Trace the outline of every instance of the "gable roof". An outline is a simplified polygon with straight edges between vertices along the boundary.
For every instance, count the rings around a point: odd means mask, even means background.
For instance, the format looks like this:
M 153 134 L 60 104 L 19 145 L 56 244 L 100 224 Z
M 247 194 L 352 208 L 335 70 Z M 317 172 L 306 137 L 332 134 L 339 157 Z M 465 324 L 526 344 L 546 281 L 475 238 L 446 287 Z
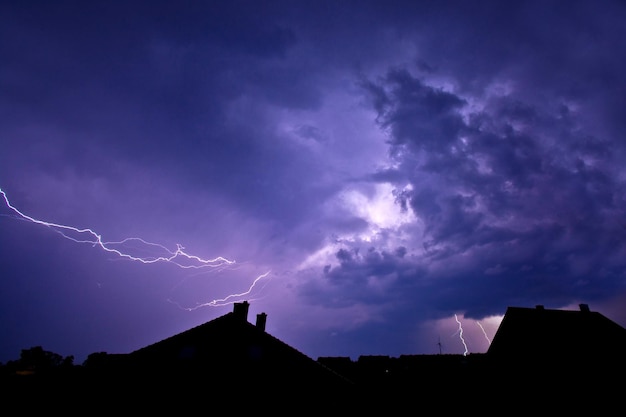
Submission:
M 580 304 L 580 310 L 565 310 L 547 309 L 540 305 L 534 308 L 508 307 L 506 312 L 487 352 L 488 357 L 499 360 L 531 362 L 532 361 L 572 363 L 596 363 L 600 361 L 619 361 L 626 351 L 626 329 L 597 312 L 590 311 L 586 304 Z
M 132 352 L 128 354 L 125 363 L 138 372 L 155 372 L 188 376 L 203 376 L 231 382 L 244 378 L 248 383 L 266 384 L 270 379 L 273 384 L 302 382 L 325 384 L 344 384 L 349 382 L 325 366 L 271 335 L 265 331 L 266 313 L 258 314 L 256 324 L 248 323 L 247 318 L 249 303 L 245 301 L 240 303 L 235 303 L 233 311 L 203 324 Z

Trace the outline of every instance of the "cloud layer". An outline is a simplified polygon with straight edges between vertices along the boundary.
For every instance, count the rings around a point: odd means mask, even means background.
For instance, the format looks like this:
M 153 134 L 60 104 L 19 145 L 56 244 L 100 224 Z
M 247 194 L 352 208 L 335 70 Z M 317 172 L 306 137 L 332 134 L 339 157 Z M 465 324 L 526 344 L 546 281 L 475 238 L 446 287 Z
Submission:
M 463 353 L 456 316 L 462 318 L 470 351 L 484 352 L 507 305 L 568 308 L 582 302 L 625 325 L 626 312 L 618 306 L 625 293 L 626 178 L 624 169 L 625 85 L 624 6 L 618 2 L 541 2 L 469 4 L 452 0 L 431 5 L 409 2 L 228 3 L 111 2 L 90 5 L 70 2 L 32 4 L 9 2 L 0 7 L 0 56 L 0 135 L 5 152 L 0 153 L 0 187 L 15 207 L 36 219 L 96 230 L 107 242 L 137 237 L 208 258 L 221 256 L 238 261 L 234 268 L 190 270 L 163 263 L 147 265 L 118 258 L 91 245 L 78 244 L 43 226 L 19 220 L 6 206 L 0 214 L 1 280 L 0 334 L 5 341 L 0 360 L 17 359 L 20 349 L 35 345 L 80 359 L 95 351 L 128 352 L 230 311 L 230 307 L 203 307 L 206 303 L 248 290 L 257 276 L 270 272 L 250 293 L 251 311 L 268 312 L 268 331 L 312 357 L 335 355 L 435 353 L 442 342 L 448 353 Z

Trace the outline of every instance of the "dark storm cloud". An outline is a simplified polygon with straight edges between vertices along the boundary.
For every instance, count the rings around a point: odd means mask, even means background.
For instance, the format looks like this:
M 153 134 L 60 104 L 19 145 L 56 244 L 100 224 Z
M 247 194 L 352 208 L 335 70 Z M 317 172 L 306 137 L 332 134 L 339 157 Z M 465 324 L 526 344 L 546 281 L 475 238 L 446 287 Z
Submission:
M 179 2 L 2 2 L 0 12 L 0 88 L 0 186 L 30 214 L 95 226 L 106 235 L 139 234 L 186 242 L 211 252 L 224 250 L 247 258 L 246 266 L 272 269 L 277 285 L 257 302 L 278 312 L 272 318 L 298 347 L 310 354 L 410 353 L 435 344 L 435 339 L 418 344 L 412 334 L 457 313 L 476 319 L 502 314 L 507 306 L 544 304 L 556 307 L 578 302 L 598 302 L 624 291 L 626 211 L 625 132 L 626 11 L 622 2 L 550 1 L 500 2 L 324 1 L 306 3 L 285 1 Z M 42 239 L 35 229 L 21 236 L 21 224 L 6 225 L 2 216 L 4 251 L 0 263 L 18 278 L 3 287 L 2 315 L 13 318 L 11 297 L 32 305 L 27 286 L 41 284 L 30 293 L 46 295 L 50 284 L 64 295 L 44 303 L 47 311 L 81 311 L 107 325 L 109 317 L 124 328 L 114 340 L 126 349 L 132 321 L 148 335 L 137 343 L 152 342 L 161 318 L 190 322 L 146 300 L 172 283 L 171 271 L 117 263 L 101 265 L 103 255 L 83 247 L 80 259 L 74 259 L 71 244 L 44 250 L 55 238 Z M 194 301 L 214 291 L 184 291 L 203 280 L 197 275 L 176 286 L 176 294 Z M 95 286 L 94 282 L 115 283 L 124 296 L 122 310 L 109 301 L 113 288 Z M 75 307 L 58 307 L 85 275 Z M 232 291 L 232 280 L 215 279 L 221 293 Z M 31 278 L 47 268 L 61 271 L 41 280 Z M 243 283 L 258 271 L 237 272 Z M 33 322 L 44 313 L 33 310 L 26 317 Z M 27 267 L 19 266 L 35 256 L 38 261 Z
M 151 144 L 143 137 L 153 137 L 159 130 L 173 122 L 191 130 L 199 123 L 198 117 L 222 117 L 217 102 L 238 96 L 250 85 L 274 84 L 284 97 L 304 97 L 302 90 L 289 95 L 287 87 L 298 83 L 291 73 L 264 67 L 261 61 L 281 56 L 294 41 L 294 34 L 288 29 L 263 22 L 250 7 L 212 10 L 214 6 L 206 4 L 199 10 L 169 3 L 153 3 L 149 5 L 131 2 L 120 7 L 120 3 L 94 4 L 78 8 L 71 2 L 59 2 L 54 4 L 43 3 L 38 9 L 12 11 L 9 7 L 7 13 L 11 18 L 4 30 L 6 37 L 17 41 L 4 44 L 2 52 L 7 62 L 5 71 L 14 78 L 3 86 L 12 103 L 21 103 L 38 112 L 29 116 L 35 120 L 66 125 L 92 123 L 101 123 L 101 128 L 118 129 L 126 123 L 137 129 L 147 128 L 146 134 L 116 144 L 137 147 Z M 119 110 L 120 97 L 125 103 L 127 114 Z M 209 125 L 215 120 L 210 119 L 205 122 Z M 165 138 L 159 138 L 165 146 Z M 255 81 L 251 76 L 262 78 Z
M 303 210 L 306 206 L 303 186 L 306 176 L 316 176 L 316 166 L 266 126 L 273 122 L 263 106 L 271 105 L 280 108 L 315 108 L 319 106 L 321 90 L 311 83 L 311 71 L 304 62 L 285 61 L 284 56 L 298 41 L 291 28 L 265 18 L 271 6 L 257 6 L 251 3 L 222 5 L 199 3 L 175 5 L 169 2 L 92 4 L 78 7 L 72 2 L 60 2 L 26 10 L 20 7 L 6 7 L 7 23 L 3 30 L 7 38 L 16 42 L 3 42 L 1 53 L 5 58 L 2 107 L 15 116 L 4 128 L 11 144 L 27 140 L 44 148 L 54 148 L 55 155 L 72 160 L 72 167 L 83 175 L 97 175 L 107 169 L 108 159 L 128 159 L 147 168 L 164 171 L 193 187 L 220 190 L 249 209 L 271 217 L 280 199 L 303 201 Z M 14 156 L 6 162 L 6 177 L 12 165 L 56 163 L 43 152 L 34 159 L 32 153 L 22 157 L 21 146 L 16 143 Z M 56 137 L 47 133 L 46 138 L 11 129 L 25 124 L 37 129 L 58 130 Z
M 364 87 L 372 93 L 374 105 L 381 119 L 380 123 L 382 128 L 390 128 L 390 142 L 391 146 L 407 145 L 421 148 L 428 151 L 439 151 L 447 148 L 450 142 L 454 141 L 463 125 L 461 118 L 457 110 L 464 104 L 463 100 L 452 94 L 425 85 L 417 79 L 413 78 L 406 70 L 390 70 L 385 79 L 386 91 L 377 86 L 366 82 Z
M 405 303 L 400 293 L 408 287 L 413 288 L 419 284 L 418 279 L 420 275 L 425 275 L 425 271 L 409 261 L 403 259 L 406 253 L 406 247 L 396 247 L 392 252 L 382 251 L 365 246 L 361 247 L 341 248 L 334 254 L 338 265 L 325 265 L 324 270 L 324 280 L 320 282 L 310 282 L 300 289 L 307 297 L 317 298 L 317 302 L 335 308 L 353 304 L 356 300 L 373 305 L 383 305 L 396 302 Z M 337 295 L 331 298 L 325 297 L 329 290 Z M 322 284 L 330 287 L 321 287 Z
M 394 167 L 375 172 L 370 180 L 395 184 L 397 204 L 418 216 L 413 232 L 412 255 L 402 259 L 387 257 L 396 263 L 380 271 L 378 257 L 361 255 L 387 251 L 383 239 L 375 250 L 368 241 L 345 241 L 334 262 L 324 268 L 325 285 L 306 287 L 306 295 L 344 306 L 370 303 L 383 306 L 378 319 L 343 336 L 362 340 L 375 351 L 386 351 L 381 341 L 393 340 L 411 350 L 411 342 L 402 336 L 414 332 L 413 324 L 428 318 L 445 318 L 458 311 L 475 320 L 501 313 L 507 306 L 544 304 L 563 307 L 583 299 L 596 304 L 623 291 L 626 272 L 624 230 L 626 191 L 621 161 L 624 153 L 622 107 L 613 105 L 623 100 L 621 74 L 626 68 L 626 63 L 612 54 L 625 48 L 618 40 L 624 34 L 612 13 L 624 17 L 624 7 L 610 2 L 607 8 L 592 12 L 584 1 L 571 8 L 563 3 L 527 3 L 516 6 L 457 4 L 459 10 L 449 14 L 445 7 L 427 12 L 413 39 L 421 54 L 414 67 L 393 67 L 379 77 L 370 77 L 360 82 L 375 109 L 379 126 L 386 132 Z
M 618 126 L 622 123 L 616 112 L 596 107 L 595 102 L 610 103 L 618 101 L 623 83 L 618 82 L 618 68 L 624 70 L 624 61 L 610 59 L 605 51 L 622 49 L 615 36 L 615 20 L 610 28 L 602 27 L 592 14 L 587 20 L 581 9 L 566 11 L 554 21 L 551 17 L 562 9 L 531 4 L 511 13 L 512 27 L 493 37 L 481 23 L 469 27 L 466 21 L 452 30 L 452 42 L 442 42 L 447 55 L 445 69 L 436 74 L 435 66 L 441 70 L 442 51 L 426 49 L 416 69 L 394 67 L 381 77 L 361 82 L 377 112 L 377 123 L 387 134 L 395 168 L 377 172 L 371 180 L 397 184 L 397 201 L 404 209 L 412 211 L 423 225 L 422 253 L 379 271 L 381 252 L 367 248 L 369 256 L 361 255 L 365 242 L 349 242 L 337 254 L 337 264 L 324 268 L 328 284 L 340 287 L 343 302 L 361 302 L 376 292 L 364 289 L 367 283 L 384 279 L 393 269 L 399 277 L 412 268 L 421 270 L 397 286 L 389 285 L 387 295 L 397 305 L 412 305 L 412 317 L 423 317 L 428 309 L 443 317 L 461 308 L 467 316 L 478 319 L 501 311 L 506 305 L 544 303 L 566 305 L 578 299 L 602 299 L 624 288 L 626 265 L 619 255 L 624 253 L 625 182 L 619 156 L 625 151 L 621 137 L 601 126 Z M 496 26 L 505 21 L 496 8 L 488 14 Z M 582 57 L 582 50 L 596 57 L 582 66 L 575 65 Z M 431 40 L 442 32 L 425 30 L 422 39 Z M 521 15 L 541 9 L 534 20 Z M 418 75 L 430 61 L 438 64 Z M 343 291 L 352 285 L 359 287 L 362 291 Z M 597 88 L 613 82 L 616 89 Z M 583 34 L 578 32 L 577 22 L 583 23 Z M 477 62 L 468 62 L 470 53 Z M 402 292 L 394 293 L 393 288 L 402 288 Z M 462 31 L 464 38 L 454 36 Z M 548 31 L 548 24 L 557 26 Z

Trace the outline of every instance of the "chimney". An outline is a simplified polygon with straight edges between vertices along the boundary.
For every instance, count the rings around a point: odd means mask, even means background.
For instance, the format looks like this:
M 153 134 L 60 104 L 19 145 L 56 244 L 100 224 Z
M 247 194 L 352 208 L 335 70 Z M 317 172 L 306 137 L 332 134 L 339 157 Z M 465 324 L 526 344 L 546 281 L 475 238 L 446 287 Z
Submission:
M 590 312 L 589 306 L 586 304 L 579 304 L 580 311 L 585 312 Z
M 233 312 L 236 318 L 239 320 L 246 322 L 247 320 L 248 311 L 249 307 L 249 303 L 246 301 L 242 301 L 244 302 L 234 303 L 234 307 Z
M 267 314 L 263 312 L 264 313 L 257 314 L 256 325 L 256 327 L 260 330 L 264 332 L 265 330 L 266 321 L 267 317 Z
M 543 310 L 545 309 L 543 305 L 536 305 L 536 309 L 539 310 Z

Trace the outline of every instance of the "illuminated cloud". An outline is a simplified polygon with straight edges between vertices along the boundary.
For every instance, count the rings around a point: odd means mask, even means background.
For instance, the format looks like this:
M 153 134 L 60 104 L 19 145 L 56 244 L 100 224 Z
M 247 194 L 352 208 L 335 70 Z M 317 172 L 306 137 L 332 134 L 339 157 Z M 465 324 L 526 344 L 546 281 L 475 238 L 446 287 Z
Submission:
M 436 4 L 363 2 L 319 3 L 281 2 L 174 5 L 156 1 L 147 6 L 114 2 L 66 7 L 50 4 L 13 3 L 0 5 L 0 52 L 3 58 L 0 104 L 0 186 L 15 207 L 34 219 L 98 232 L 102 244 L 156 242 L 164 256 L 191 254 L 210 260 L 213 253 L 238 262 L 226 268 L 180 268 L 171 262 L 133 263 L 91 245 L 80 245 L 22 218 L 4 205 L 0 214 L 0 261 L 5 279 L 0 281 L 0 317 L 0 338 L 10 341 L 0 350 L 0 361 L 14 358 L 31 344 L 80 359 L 93 351 L 127 352 L 209 320 L 230 310 L 204 304 L 243 293 L 270 269 L 271 279 L 257 281 L 250 309 L 268 312 L 268 331 L 311 356 L 436 352 L 439 337 L 451 353 L 465 352 L 454 333 L 460 319 L 469 352 L 484 351 L 507 305 L 561 307 L 583 302 L 622 321 L 626 266 L 626 185 L 624 131 L 626 52 L 623 8 L 618 2 L 566 4 L 443 1 Z M 96 235 L 86 237 L 98 246 Z

